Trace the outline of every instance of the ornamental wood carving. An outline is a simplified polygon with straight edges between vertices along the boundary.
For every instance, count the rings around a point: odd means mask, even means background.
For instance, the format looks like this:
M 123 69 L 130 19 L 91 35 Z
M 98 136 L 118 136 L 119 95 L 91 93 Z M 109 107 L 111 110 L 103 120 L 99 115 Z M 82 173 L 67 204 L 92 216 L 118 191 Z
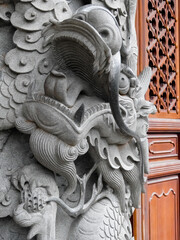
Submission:
M 139 64 L 138 68 L 140 72 L 147 64 L 152 68 L 153 72 L 149 89 L 145 97 L 155 104 L 157 108 L 157 113 L 151 118 L 179 118 L 179 106 L 180 108 L 179 99 L 179 1 L 174 0 L 170 1 L 162 0 L 163 1 L 145 0 L 146 1 L 139 0 L 139 8 L 137 14 L 137 24 L 138 42 L 141 47 L 139 49 Z
M 148 95 L 148 99 L 156 105 L 158 113 L 162 113 L 162 117 L 166 113 L 167 117 L 172 113 L 174 117 L 178 117 L 179 109 L 179 96 L 178 69 L 179 68 L 178 63 L 178 40 L 179 40 L 177 36 L 178 32 L 178 23 L 177 25 L 178 17 L 178 10 L 176 0 L 168 1 L 159 1 L 149 0 L 145 2 L 148 6 L 148 11 L 146 19 L 147 23 L 148 35 L 147 49 L 148 59 L 149 66 L 153 68 L 153 74 L 149 88 Z
M 147 199 L 146 206 L 148 215 L 145 213 L 145 217 L 148 224 L 146 226 L 146 239 L 149 240 L 159 239 L 162 238 L 166 240 L 179 240 L 178 227 L 178 222 L 179 216 L 178 212 L 179 190 L 179 179 L 177 175 L 161 178 L 156 178 L 148 181 L 147 192 Z M 167 213 L 167 208 L 168 210 L 168 216 Z
M 150 160 L 157 159 L 168 159 L 172 158 L 173 159 L 178 158 L 178 136 L 174 134 L 166 134 L 162 135 L 158 134 L 150 134 L 148 135 L 149 147 L 149 158 Z

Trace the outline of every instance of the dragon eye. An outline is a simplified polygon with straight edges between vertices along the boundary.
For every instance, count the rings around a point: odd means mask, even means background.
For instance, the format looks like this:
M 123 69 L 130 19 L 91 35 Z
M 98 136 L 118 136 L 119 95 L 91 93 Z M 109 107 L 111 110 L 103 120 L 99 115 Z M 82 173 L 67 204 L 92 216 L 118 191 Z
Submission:
M 110 35 L 109 34 L 108 30 L 102 30 L 98 33 L 104 38 L 106 38 Z
M 81 15 L 78 15 L 74 17 L 77 19 L 83 21 L 85 21 L 85 16 Z
M 7 11 L 5 14 L 7 17 L 8 18 L 12 17 L 11 16 L 11 12 Z

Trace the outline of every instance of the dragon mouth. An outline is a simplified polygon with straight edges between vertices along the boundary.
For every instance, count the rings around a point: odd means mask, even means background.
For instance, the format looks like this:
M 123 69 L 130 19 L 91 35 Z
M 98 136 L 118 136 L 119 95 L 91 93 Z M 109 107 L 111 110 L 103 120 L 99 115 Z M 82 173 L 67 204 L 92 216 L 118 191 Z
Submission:
M 112 115 L 109 103 L 105 103 L 101 101 L 92 101 L 90 107 L 89 100 L 81 99 L 80 103 L 82 103 L 78 109 L 78 100 L 73 108 L 69 108 L 63 104 L 47 96 L 37 94 L 33 94 L 33 98 L 24 103 L 23 108 L 23 118 L 26 119 L 24 122 L 31 125 L 35 123 L 35 128 L 39 128 L 55 136 L 70 145 L 74 146 L 83 139 L 86 138 L 91 129 L 98 128 L 103 137 L 108 138 L 110 143 L 111 141 L 120 142 L 119 134 L 116 123 Z M 22 122 L 16 121 L 17 128 L 24 132 L 24 129 L 29 129 L 29 126 L 23 126 Z M 86 100 L 88 104 L 86 104 Z M 34 124 L 33 127 L 34 130 Z
M 95 102 L 95 100 L 89 101 L 90 97 L 85 101 L 85 97 L 77 102 L 74 107 L 70 108 L 59 102 L 47 96 L 36 94 L 34 94 L 32 99 L 24 103 L 23 108 L 23 114 L 25 118 L 29 121 L 34 123 L 40 128 L 56 136 L 71 145 L 75 145 L 86 136 L 91 129 L 98 128 L 102 136 L 108 139 L 108 143 L 112 144 L 117 141 L 120 144 L 124 143 L 124 138 L 115 121 L 111 111 L 110 104 L 102 102 L 97 98 Z M 134 122 L 133 118 L 130 123 L 127 122 L 130 118 L 125 117 L 125 121 L 130 127 Z
M 93 97 L 95 98 L 91 99 L 93 98 L 87 96 L 83 96 L 78 100 L 76 101 L 75 105 L 71 108 L 68 107 L 62 103 L 58 101 L 47 96 L 38 94 L 36 94 L 32 95 L 32 99 L 26 103 L 30 102 L 39 103 L 45 105 L 46 105 L 54 111 L 58 112 L 64 115 L 69 119 L 73 121 L 74 123 L 80 127 L 81 125 L 85 124 L 91 116 L 98 112 L 100 112 L 105 113 L 103 112 L 111 113 L 111 111 L 109 103 L 104 103 L 101 99 Z

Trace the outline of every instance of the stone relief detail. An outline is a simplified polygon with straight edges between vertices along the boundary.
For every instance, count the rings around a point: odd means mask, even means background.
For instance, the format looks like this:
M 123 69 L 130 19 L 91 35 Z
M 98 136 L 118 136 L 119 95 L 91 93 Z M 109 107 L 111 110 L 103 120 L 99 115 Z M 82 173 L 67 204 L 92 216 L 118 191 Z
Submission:
M 48 171 L 37 164 L 30 164 L 32 165 L 27 165 L 16 172 L 12 176 L 12 181 L 14 185 L 21 193 L 21 202 L 14 211 L 13 217 L 16 223 L 23 227 L 31 227 L 26 239 L 31 239 L 37 235 L 37 239 L 40 240 L 51 239 L 55 239 L 55 235 L 56 215 L 57 207 L 56 203 L 52 202 L 46 202 L 49 196 L 59 197 L 59 192 L 53 174 Z
M 2 219 L 10 216 L 20 227 L 18 233 L 27 228 L 25 239 L 51 240 L 100 239 L 133 239 L 130 220 L 134 208 L 140 207 L 140 195 L 144 190 L 144 173 L 148 174 L 148 144 L 147 140 L 148 120 L 148 115 L 156 111 L 154 105 L 144 99 L 151 75 L 151 69 L 146 67 L 138 77 L 136 72 L 137 62 L 137 46 L 135 28 L 135 21 L 136 1 L 129 0 L 119 1 L 100 0 L 82 1 L 51 0 L 45 1 L 26 1 L 19 1 L 0 4 L 6 7 L 0 10 L 1 29 L 8 29 L 9 33 L 8 37 L 9 43 L 2 41 L 0 49 L 0 155 L 2 162 L 0 169 L 0 215 Z

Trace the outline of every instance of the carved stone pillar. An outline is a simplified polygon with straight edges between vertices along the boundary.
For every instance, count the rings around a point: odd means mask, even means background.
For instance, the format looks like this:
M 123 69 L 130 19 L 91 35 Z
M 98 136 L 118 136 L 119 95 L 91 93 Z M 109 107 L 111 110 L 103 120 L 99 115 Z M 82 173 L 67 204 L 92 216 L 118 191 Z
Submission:
M 130 218 L 135 208 L 140 208 L 140 195 L 144 190 L 144 173 L 148 173 L 148 146 L 147 142 L 148 114 L 155 113 L 156 109 L 153 104 L 143 99 L 148 87 L 151 75 L 151 68 L 146 68 L 138 77 L 136 73 L 137 63 L 137 48 L 135 24 L 136 0 L 94 0 L 90 1 L 76 0 L 35 0 L 21 1 L 0 2 L 0 131 L 0 239 L 27 239 L 50 240 L 100 240 L 105 239 L 120 240 L 133 240 Z

